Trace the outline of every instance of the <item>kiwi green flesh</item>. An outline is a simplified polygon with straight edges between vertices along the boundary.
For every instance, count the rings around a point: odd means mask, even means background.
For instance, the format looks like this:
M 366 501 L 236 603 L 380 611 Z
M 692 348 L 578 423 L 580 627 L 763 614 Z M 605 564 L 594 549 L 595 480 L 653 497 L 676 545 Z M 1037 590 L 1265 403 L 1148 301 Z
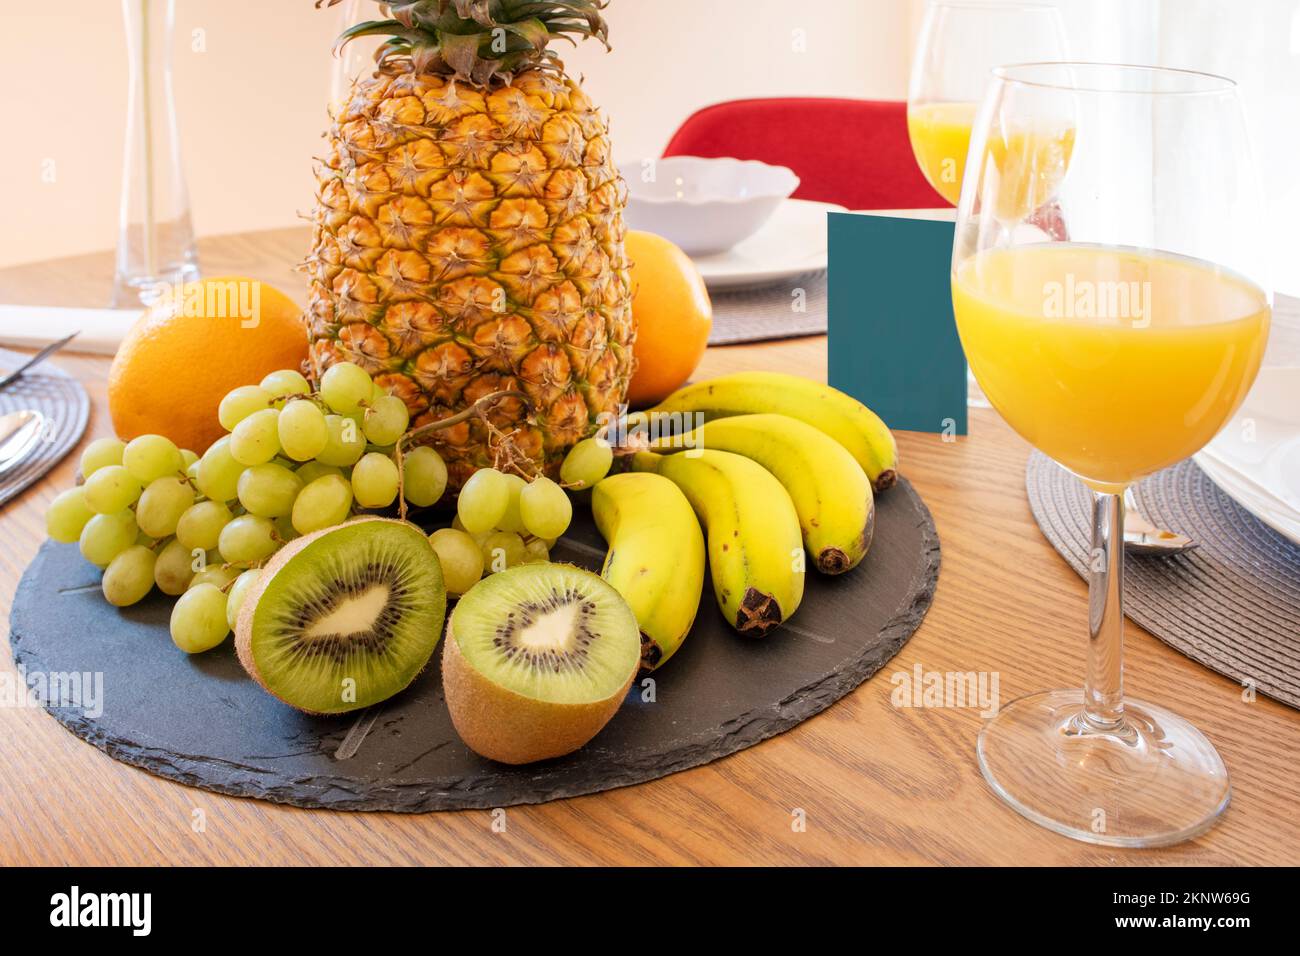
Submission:
M 446 598 L 436 555 L 419 529 L 394 522 L 369 521 L 341 526 L 311 542 L 276 571 L 259 598 L 252 619 L 250 650 L 260 678 L 270 692 L 298 708 L 319 713 L 336 713 L 357 709 L 384 700 L 406 687 L 426 665 L 441 636 Z
M 462 596 L 453 612 L 450 632 L 466 662 L 488 681 L 524 697 L 551 703 L 571 704 L 600 702 L 622 691 L 637 668 L 641 653 L 640 631 L 634 615 L 622 596 L 598 576 L 568 564 L 527 564 L 490 575 Z

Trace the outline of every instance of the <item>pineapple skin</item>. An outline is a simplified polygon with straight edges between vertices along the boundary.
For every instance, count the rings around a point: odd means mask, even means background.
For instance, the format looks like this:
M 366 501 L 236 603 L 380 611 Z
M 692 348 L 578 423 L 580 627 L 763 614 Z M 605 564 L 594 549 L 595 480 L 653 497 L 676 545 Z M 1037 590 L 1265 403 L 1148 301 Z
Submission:
M 444 75 L 381 72 L 360 78 L 332 118 L 325 157 L 318 164 L 312 251 L 305 264 L 310 283 L 306 320 L 312 369 L 317 376 L 336 361 L 351 361 L 368 370 L 380 386 L 405 400 L 415 426 L 448 417 L 495 390 L 516 389 L 529 396 L 531 408 L 513 397 L 498 401 L 488 416 L 497 433 L 476 419 L 436 432 L 432 442 L 447 462 L 453 492 L 477 469 L 494 465 L 502 434 L 540 470 L 554 478 L 567 449 L 596 430 L 601 414 L 618 412 L 634 370 L 632 292 L 624 246 L 627 188 L 612 161 L 607 122 L 576 83 L 562 74 L 532 69 L 515 75 L 506 85 L 484 90 Z

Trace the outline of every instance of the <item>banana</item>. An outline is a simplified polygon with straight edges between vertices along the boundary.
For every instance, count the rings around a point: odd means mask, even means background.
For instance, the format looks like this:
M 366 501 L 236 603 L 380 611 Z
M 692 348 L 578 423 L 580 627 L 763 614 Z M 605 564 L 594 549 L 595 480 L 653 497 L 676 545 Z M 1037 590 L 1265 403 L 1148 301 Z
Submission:
M 799 420 L 780 414 L 753 414 L 714 419 L 684 436 L 662 438 L 650 444 L 653 451 L 705 448 L 735 453 L 755 461 L 773 474 L 787 490 L 799 519 L 804 545 L 819 571 L 829 574 L 841 574 L 856 566 L 865 556 L 870 545 L 874 526 L 874 505 L 872 487 L 861 466 L 843 446 L 818 429 Z
M 742 456 L 720 451 L 706 450 L 694 457 L 638 452 L 631 457 L 635 472 L 655 472 L 673 481 L 683 491 L 706 530 L 710 569 L 717 602 L 731 626 L 745 636 L 761 637 L 793 615 L 802 598 L 804 587 L 804 558 L 798 517 L 785 487 L 762 466 Z
M 656 474 L 624 473 L 607 477 L 593 487 L 591 505 L 596 524 L 609 546 L 601 576 L 626 599 L 640 625 L 642 641 L 642 667 L 650 671 L 664 664 L 682 644 L 694 621 L 701 600 L 705 565 L 705 544 L 702 530 L 689 502 L 673 482 Z
M 894 484 L 897 476 L 898 458 L 896 442 L 885 423 L 867 407 L 846 394 L 823 384 L 786 373 L 747 371 L 727 375 L 683 387 L 653 408 L 634 418 L 670 413 L 704 412 L 708 419 L 751 413 L 779 413 L 798 419 L 819 429 L 842 444 L 854 457 L 867 475 L 876 491 L 882 491 Z

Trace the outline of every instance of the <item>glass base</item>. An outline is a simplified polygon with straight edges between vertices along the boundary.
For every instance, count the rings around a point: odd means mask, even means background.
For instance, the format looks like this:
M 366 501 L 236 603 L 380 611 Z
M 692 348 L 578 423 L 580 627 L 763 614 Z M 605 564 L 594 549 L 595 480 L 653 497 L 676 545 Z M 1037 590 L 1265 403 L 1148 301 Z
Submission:
M 144 275 L 125 275 L 119 272 L 115 276 L 111 303 L 113 308 L 132 308 L 138 305 L 150 306 L 174 289 L 199 280 L 200 274 L 197 264 L 193 262 L 186 262 L 169 268 L 162 274 L 156 276 Z
M 1123 720 L 1114 728 L 1102 728 L 1085 721 L 1081 690 L 1057 690 L 1022 697 L 1007 705 L 983 727 L 978 739 L 978 760 L 986 781 L 1003 800 L 1032 822 L 1074 839 L 1095 844 L 1129 847 L 1163 846 L 1191 839 L 1207 830 L 1228 805 L 1231 792 L 1226 768 L 1214 747 L 1193 725 L 1170 711 L 1141 701 L 1125 700 Z

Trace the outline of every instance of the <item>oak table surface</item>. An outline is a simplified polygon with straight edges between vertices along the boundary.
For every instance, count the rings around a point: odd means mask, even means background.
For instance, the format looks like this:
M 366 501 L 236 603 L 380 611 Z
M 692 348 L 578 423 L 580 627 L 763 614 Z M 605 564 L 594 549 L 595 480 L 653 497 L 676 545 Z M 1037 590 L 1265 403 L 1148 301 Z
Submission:
M 403 815 L 309 811 L 187 788 L 119 763 L 69 733 L 38 708 L 0 707 L 0 864 L 954 864 L 1293 864 L 1300 860 L 1300 714 L 1265 698 L 1244 700 L 1242 687 L 1188 660 L 1130 622 L 1127 627 L 1127 687 L 1131 693 L 1172 707 L 1192 719 L 1216 743 L 1231 773 L 1233 802 L 1217 826 L 1195 841 L 1160 850 L 1123 850 L 1081 844 L 1025 822 L 991 793 L 977 767 L 974 742 L 982 720 L 976 708 L 901 708 L 891 704 L 891 675 L 900 672 L 990 671 L 999 674 L 1001 701 L 1048 688 L 1079 686 L 1084 665 L 1086 587 L 1037 531 L 1026 500 L 1023 475 L 1029 448 L 990 411 L 976 410 L 969 437 L 946 442 L 934 434 L 900 433 L 901 469 L 929 505 L 942 542 L 942 570 L 933 606 L 918 632 L 882 672 L 821 714 L 790 731 L 725 759 L 639 786 L 505 811 L 504 831 L 487 811 Z M 0 270 L 0 302 L 95 307 L 107 303 L 112 256 L 97 254 Z M 199 243 L 204 273 L 254 275 L 302 297 L 304 282 L 292 268 L 308 246 L 304 228 L 216 237 Z M 0 512 L 0 611 L 6 630 L 15 585 L 44 538 L 43 511 L 53 496 L 74 480 L 76 454 Z M 696 378 L 743 369 L 783 370 L 825 380 L 826 339 L 818 338 L 709 349 Z M 104 396 L 107 358 L 64 354 L 56 362 L 86 383 L 94 405 L 87 439 L 110 432 Z M 6 639 L 0 666 L 14 671 Z

